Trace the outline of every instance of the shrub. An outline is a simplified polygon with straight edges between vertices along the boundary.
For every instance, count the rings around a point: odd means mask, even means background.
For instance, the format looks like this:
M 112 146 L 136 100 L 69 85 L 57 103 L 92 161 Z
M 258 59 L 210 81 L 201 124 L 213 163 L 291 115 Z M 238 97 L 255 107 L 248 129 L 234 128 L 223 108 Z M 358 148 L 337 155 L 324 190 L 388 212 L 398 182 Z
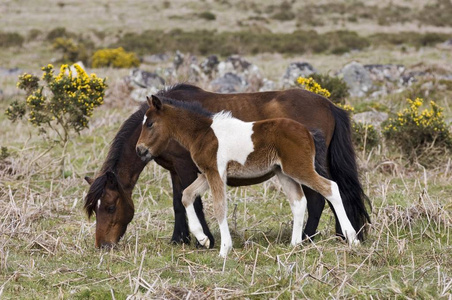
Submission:
M 88 56 L 87 51 L 84 45 L 79 43 L 77 44 L 73 39 L 69 39 L 60 37 L 54 40 L 53 44 L 53 48 L 56 50 L 61 51 L 63 55 L 60 61 L 64 63 L 73 63 L 79 61 L 81 61 L 87 64 Z
M 77 74 L 73 74 L 67 65 L 62 65 L 58 76 L 54 76 L 54 66 L 50 64 L 42 69 L 44 72 L 42 78 L 45 84 L 40 86 L 38 77 L 27 73 L 19 76 L 18 87 L 26 92 L 26 97 L 25 101 L 15 101 L 10 105 L 6 111 L 7 117 L 13 122 L 24 117 L 28 112 L 28 121 L 39 129 L 39 133 L 47 133 L 52 130 L 58 137 L 55 141 L 64 146 L 68 141 L 72 130 L 77 133 L 83 129 L 88 127 L 88 122 L 95 108 L 103 103 L 103 99 L 106 87 L 105 79 L 98 78 L 95 74 L 88 75 L 80 66 L 74 65 Z
M 383 129 L 383 133 L 387 140 L 392 142 L 399 147 L 406 156 L 412 161 L 418 159 L 428 165 L 433 161 L 435 155 L 431 153 L 437 154 L 442 151 L 441 149 L 448 151 L 452 150 L 452 136 L 445 121 L 442 112 L 443 109 L 437 105 L 434 101 L 430 101 L 430 109 L 419 110 L 424 103 L 424 99 L 418 98 L 414 100 L 407 99 L 409 106 L 398 113 L 396 118 L 390 118 Z
M 24 37 L 21 35 L 17 33 L 13 32 L 0 32 L 0 47 L 8 48 L 9 47 L 18 46 L 22 46 L 22 45 L 24 41 Z
M 331 94 L 328 90 L 324 88 L 319 84 L 311 77 L 308 78 L 300 77 L 297 79 L 297 83 L 301 85 L 304 89 L 328 98 Z
M 121 47 L 115 49 L 103 49 L 96 51 L 93 55 L 92 60 L 92 64 L 93 68 L 104 67 L 125 68 L 138 67 L 140 62 L 135 53 L 131 52 L 127 52 Z
M 46 39 L 50 42 L 52 42 L 57 38 L 74 38 L 75 36 L 75 34 L 66 30 L 66 28 L 62 27 L 57 27 L 53 29 L 47 34 L 47 35 Z
M 216 15 L 208 11 L 203 11 L 205 12 L 201 12 L 198 16 L 200 17 L 198 18 L 204 19 L 210 21 L 216 20 Z
M 343 79 L 336 77 L 330 76 L 326 74 L 322 75 L 323 74 L 313 74 L 312 77 L 318 84 L 327 90 L 331 93 L 329 97 L 330 100 L 335 103 L 344 103 L 345 99 L 349 94 L 347 85 Z

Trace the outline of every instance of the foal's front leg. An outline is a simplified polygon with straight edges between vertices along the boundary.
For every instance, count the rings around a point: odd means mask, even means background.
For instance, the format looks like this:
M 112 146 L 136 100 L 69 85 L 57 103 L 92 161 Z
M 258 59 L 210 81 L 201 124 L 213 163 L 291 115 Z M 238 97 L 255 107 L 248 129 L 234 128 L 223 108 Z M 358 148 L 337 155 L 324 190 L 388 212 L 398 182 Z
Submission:
M 207 191 L 209 186 L 206 178 L 203 174 L 199 174 L 197 179 L 189 186 L 183 191 L 182 202 L 185 207 L 187 215 L 189 228 L 200 244 L 208 248 L 210 247 L 210 242 L 209 238 L 205 235 L 201 224 L 198 218 L 194 208 L 193 203 L 197 197 Z

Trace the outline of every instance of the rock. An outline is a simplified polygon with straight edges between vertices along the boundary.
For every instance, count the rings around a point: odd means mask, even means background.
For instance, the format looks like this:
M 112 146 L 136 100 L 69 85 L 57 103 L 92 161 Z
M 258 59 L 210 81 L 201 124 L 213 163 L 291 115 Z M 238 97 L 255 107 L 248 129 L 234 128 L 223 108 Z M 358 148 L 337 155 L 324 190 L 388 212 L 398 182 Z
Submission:
M 295 85 L 296 81 L 299 77 L 308 77 L 313 74 L 317 73 L 317 72 L 312 65 L 306 62 L 292 62 L 294 63 L 290 63 L 285 72 L 285 73 L 282 78 L 282 84 L 283 88 L 287 88 L 292 87 Z
M 375 126 L 376 127 L 380 127 L 382 122 L 386 121 L 388 118 L 388 114 L 384 112 L 372 111 L 369 111 L 360 113 L 353 115 L 353 121 L 358 122 L 366 124 L 371 124 Z
M 146 88 L 151 87 L 160 88 L 164 86 L 165 82 L 163 78 L 158 75 L 158 74 L 145 71 L 135 68 L 136 69 L 132 69 L 130 76 L 130 82 L 135 85 L 141 88 Z
M 355 97 L 363 97 L 371 90 L 373 86 L 371 78 L 369 71 L 364 68 L 364 66 L 357 62 L 352 62 L 344 67 L 340 72 L 342 75 L 344 80 L 349 88 L 350 96 Z
M 196 64 L 195 63 L 191 63 L 189 67 L 189 70 L 188 74 L 189 78 L 189 82 L 198 82 L 202 80 L 203 81 L 207 80 L 207 76 L 202 72 L 200 67 Z
M 173 61 L 174 66 L 176 70 L 183 64 L 184 60 L 184 55 L 178 50 L 177 49 L 176 54 Z
M 217 78 L 210 83 L 210 89 L 215 92 L 224 93 L 232 93 L 245 92 L 247 88 L 248 84 L 245 79 L 238 75 L 230 72 L 228 72 L 222 76 Z
M 202 62 L 200 66 L 205 75 L 212 76 L 218 69 L 219 61 L 217 56 L 215 55 L 210 55 Z
M 262 81 L 262 85 L 259 90 L 259 92 L 272 91 L 273 91 L 277 88 L 275 88 L 275 83 L 273 81 L 266 78 L 265 77 Z
M 384 64 L 367 64 L 369 65 L 364 65 L 364 68 L 368 71 L 369 71 L 371 79 L 374 81 L 383 81 L 388 80 L 393 82 L 397 82 L 401 76 L 402 76 L 406 69 L 405 66 L 401 65 L 388 64 L 382 65 Z
M 236 75 L 245 81 L 245 85 L 250 93 L 252 91 L 257 91 L 262 84 L 262 76 L 258 67 L 237 55 L 232 55 L 222 62 L 218 63 L 218 76 L 223 77 L 229 73 Z
M 144 63 L 159 63 L 168 61 L 169 57 L 167 54 L 161 53 L 160 54 L 146 55 L 142 58 Z
M 17 67 L 13 68 L 1 68 L 0 66 L 0 76 L 16 76 L 23 72 L 22 71 L 22 70 Z

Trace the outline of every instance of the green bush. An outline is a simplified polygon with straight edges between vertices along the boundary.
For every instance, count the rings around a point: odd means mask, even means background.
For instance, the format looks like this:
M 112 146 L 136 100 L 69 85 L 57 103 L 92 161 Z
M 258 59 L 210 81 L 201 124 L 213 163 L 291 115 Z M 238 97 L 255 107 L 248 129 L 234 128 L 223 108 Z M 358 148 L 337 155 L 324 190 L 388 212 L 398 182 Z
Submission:
M 24 37 L 21 35 L 17 33 L 13 32 L 0 32 L 0 47 L 4 47 L 5 48 L 17 46 L 22 46 L 22 45 L 24 41 Z
M 328 97 L 332 102 L 337 103 L 344 103 L 345 99 L 349 94 L 347 85 L 343 79 L 336 77 L 330 76 L 326 74 L 313 74 L 312 77 L 315 81 L 330 92 L 330 96 Z
M 54 39 L 53 45 L 52 45 L 55 50 L 62 52 L 62 58 L 59 60 L 64 63 L 73 63 L 78 61 L 82 61 L 83 63 L 87 64 L 88 60 L 88 53 L 85 46 L 81 43 L 77 43 L 72 39 L 62 38 L 64 37 L 59 37 Z
M 157 53 L 182 49 L 187 52 L 204 55 L 215 53 L 225 56 L 237 53 L 244 54 L 271 53 L 298 54 L 306 52 L 338 52 L 342 53 L 354 49 L 362 49 L 368 46 L 369 42 L 366 37 L 361 37 L 354 32 L 346 31 L 338 31 L 320 34 L 312 30 L 307 31 L 303 30 L 298 30 L 288 34 L 265 32 L 244 31 L 232 32 L 220 32 L 204 30 L 198 30 L 189 32 L 178 29 L 174 29 L 169 32 L 164 32 L 160 30 L 153 30 L 145 31 L 141 34 L 133 33 L 127 33 L 123 35 L 113 47 L 123 47 L 128 51 L 133 51 L 137 53 Z
M 378 132 L 372 124 L 366 124 L 359 122 L 352 121 L 352 128 L 353 132 L 352 135 L 352 139 L 356 149 L 361 151 L 365 150 L 367 152 L 380 144 L 380 136 Z
M 131 52 L 127 52 L 121 47 L 115 49 L 102 49 L 97 51 L 93 54 L 92 61 L 92 65 L 94 68 L 105 67 L 124 68 L 139 67 L 140 62 L 135 53 Z
M 201 12 L 198 16 L 200 17 L 198 18 L 204 19 L 210 21 L 212 21 L 216 19 L 216 15 L 208 11 L 203 11 L 205 12 Z
M 49 42 L 53 42 L 56 38 L 74 38 L 75 36 L 75 34 L 66 30 L 66 28 L 62 27 L 57 27 L 53 29 L 47 34 L 46 38 Z
M 452 136 L 442 114 L 442 108 L 437 105 L 434 101 L 430 101 L 430 109 L 419 110 L 424 103 L 424 99 L 418 98 L 415 100 L 407 99 L 409 106 L 398 113 L 396 118 L 390 118 L 383 129 L 383 133 L 386 139 L 401 149 L 404 154 L 412 161 L 417 159 L 427 165 L 434 161 L 436 154 L 446 151 L 452 150 Z

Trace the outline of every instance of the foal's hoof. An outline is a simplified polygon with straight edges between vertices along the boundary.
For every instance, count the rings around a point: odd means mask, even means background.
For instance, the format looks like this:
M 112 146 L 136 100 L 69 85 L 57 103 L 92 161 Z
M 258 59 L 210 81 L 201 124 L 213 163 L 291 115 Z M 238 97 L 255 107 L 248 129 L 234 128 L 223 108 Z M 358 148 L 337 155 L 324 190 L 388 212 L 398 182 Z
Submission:
M 210 247 L 210 241 L 208 237 L 206 237 L 204 238 L 200 240 L 199 239 L 199 244 L 207 248 L 208 250 Z

